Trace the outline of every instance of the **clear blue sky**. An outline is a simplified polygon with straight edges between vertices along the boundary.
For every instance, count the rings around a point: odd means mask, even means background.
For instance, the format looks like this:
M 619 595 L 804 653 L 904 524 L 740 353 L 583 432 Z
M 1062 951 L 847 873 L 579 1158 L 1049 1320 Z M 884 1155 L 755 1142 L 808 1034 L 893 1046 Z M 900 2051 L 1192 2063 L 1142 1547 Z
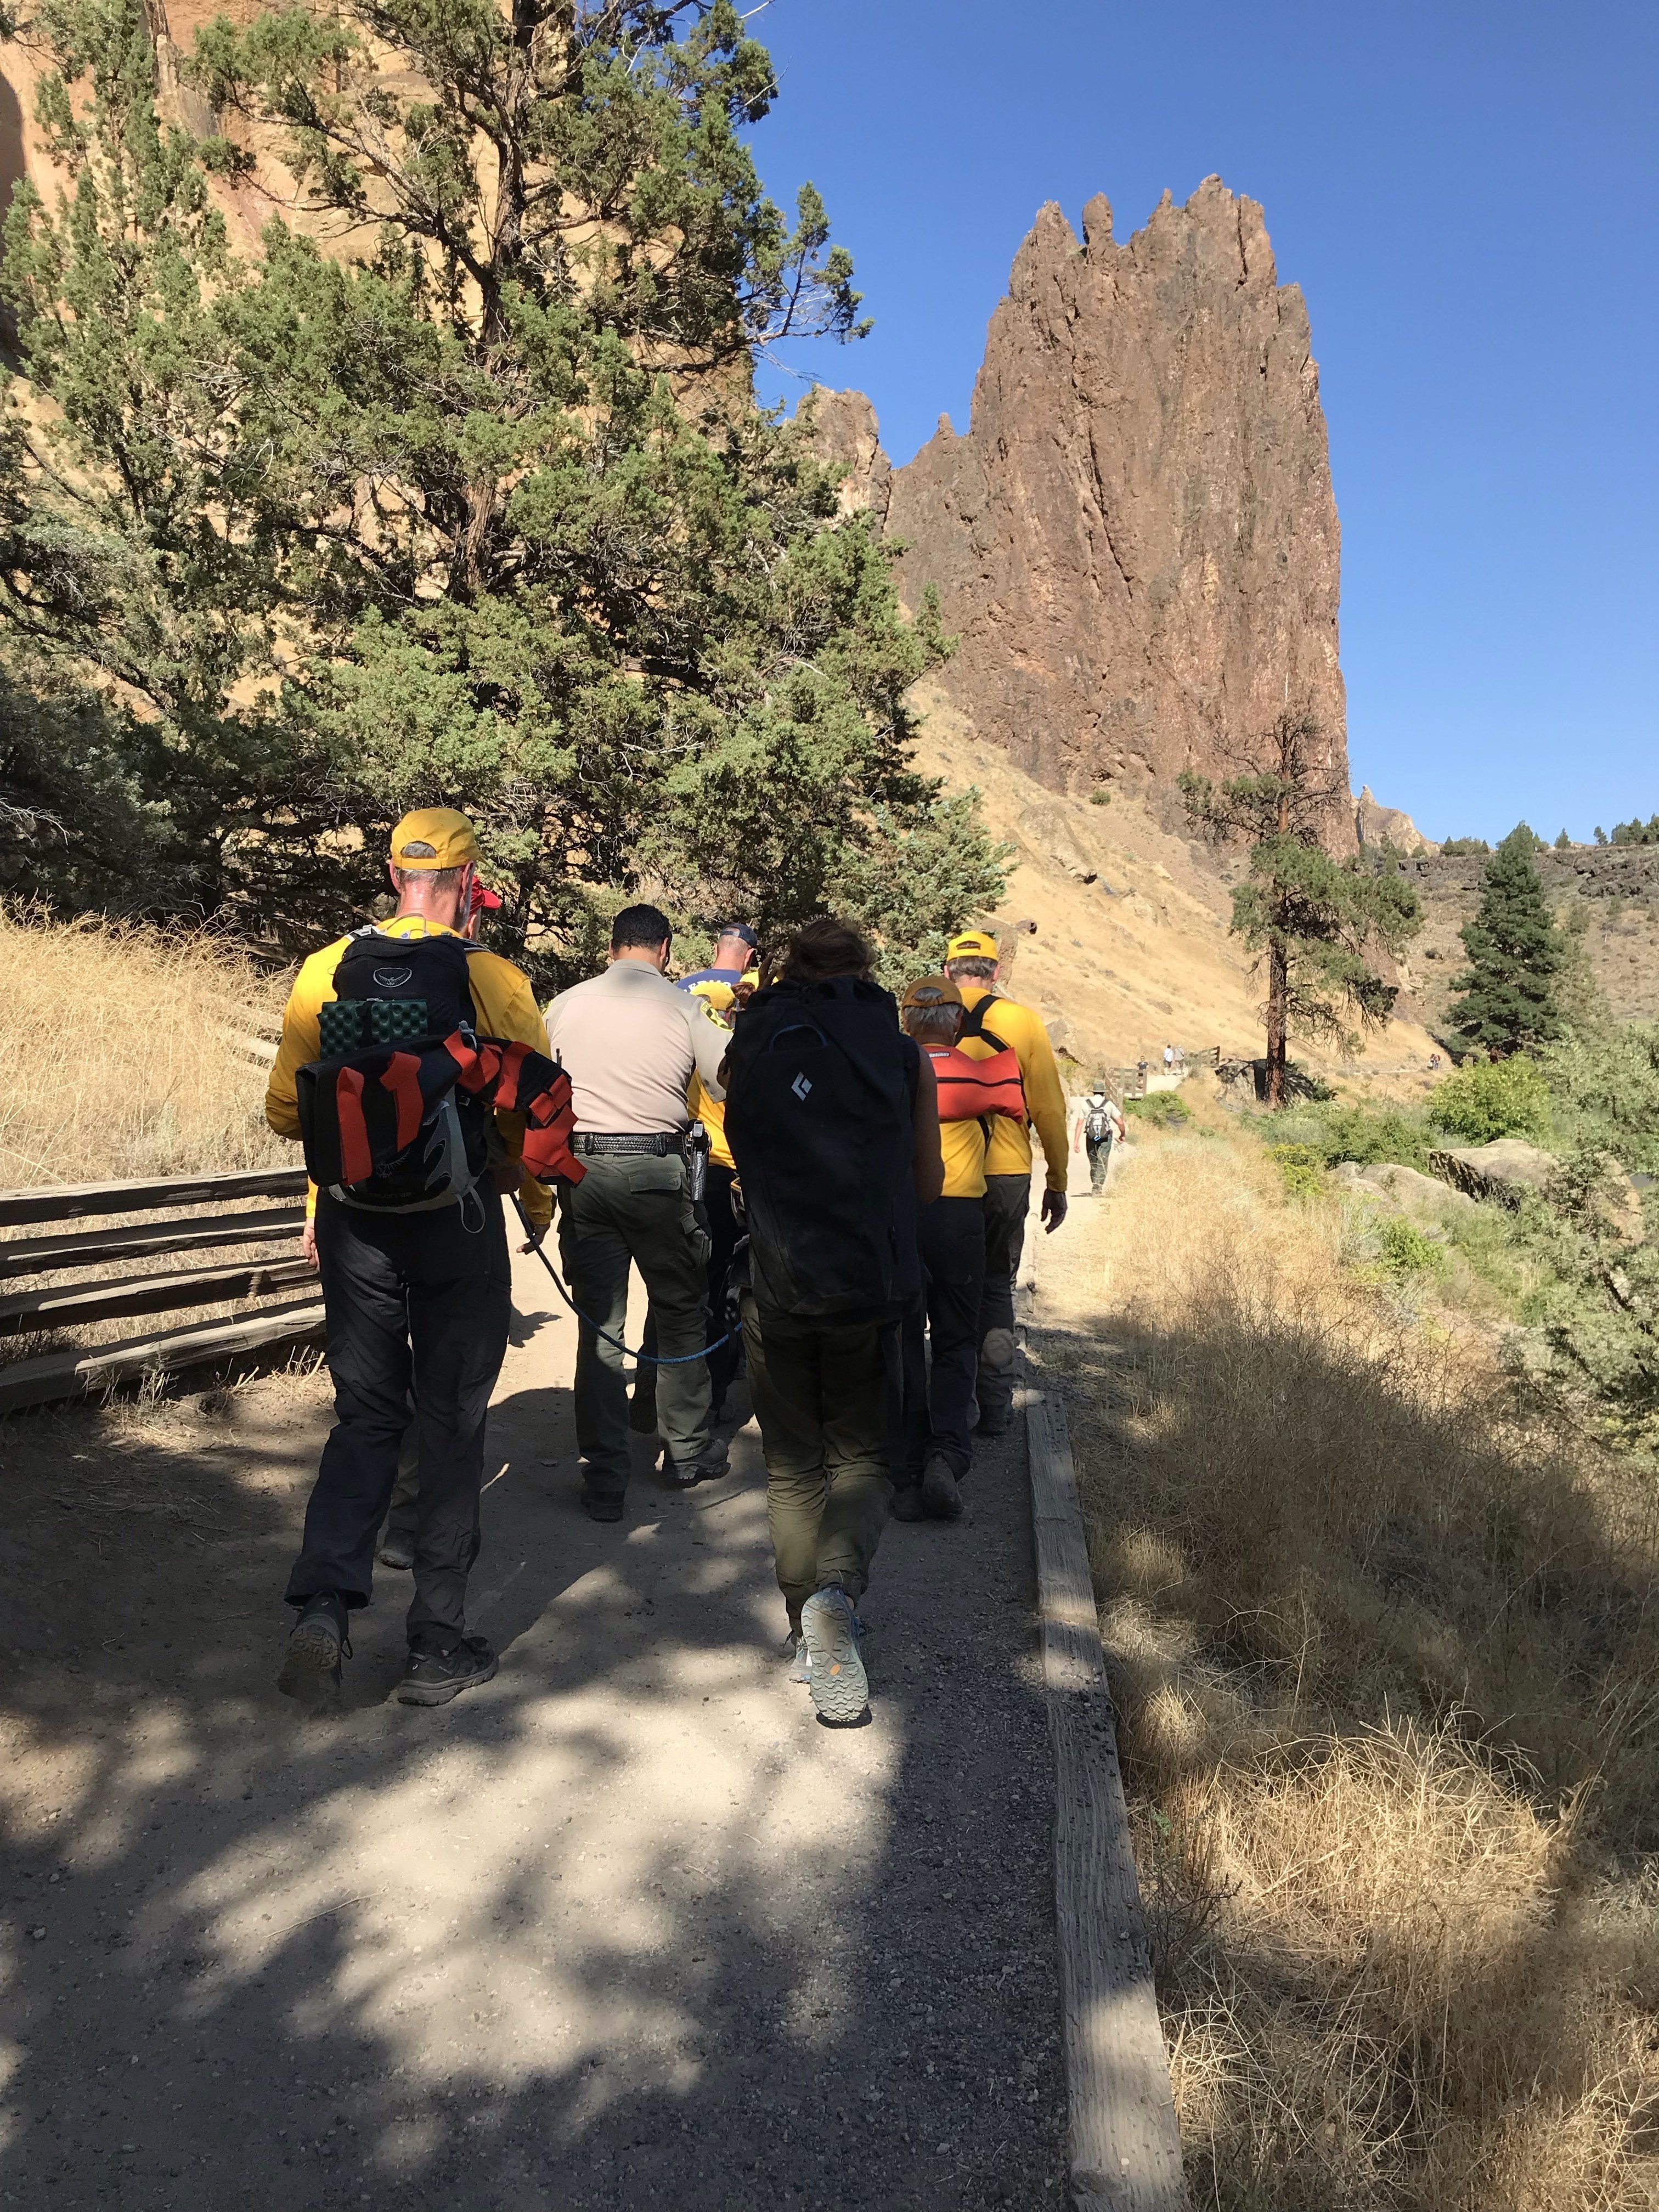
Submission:
M 895 461 L 909 459 L 945 410 L 963 428 L 988 319 L 1038 205 L 1056 199 L 1075 227 L 1085 198 L 1104 189 L 1121 240 L 1143 223 L 1166 185 L 1182 201 L 1208 173 L 1262 202 L 1281 279 L 1301 284 L 1310 310 L 1343 531 L 1343 643 L 1353 780 L 1412 811 L 1427 835 L 1501 835 L 1522 816 L 1547 837 L 1659 810 L 1659 5 L 1642 3 L 1347 5 L 1347 0 L 1189 0 L 1181 7 L 1069 0 L 1012 7 L 980 0 L 772 0 L 751 21 L 776 58 L 783 94 L 755 139 L 767 187 L 787 206 L 803 177 L 823 191 L 837 237 L 851 249 L 877 330 L 858 346 L 797 348 L 792 362 L 821 380 L 869 392 Z

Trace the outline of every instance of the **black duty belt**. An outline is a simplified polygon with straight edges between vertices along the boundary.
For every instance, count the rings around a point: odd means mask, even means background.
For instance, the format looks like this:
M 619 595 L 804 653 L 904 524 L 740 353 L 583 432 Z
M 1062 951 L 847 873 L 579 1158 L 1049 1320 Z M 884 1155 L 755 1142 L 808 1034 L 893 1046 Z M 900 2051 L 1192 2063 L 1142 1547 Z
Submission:
M 578 1154 L 647 1156 L 660 1157 L 680 1154 L 684 1145 L 684 1133 L 611 1133 L 577 1132 L 574 1139 L 574 1149 Z

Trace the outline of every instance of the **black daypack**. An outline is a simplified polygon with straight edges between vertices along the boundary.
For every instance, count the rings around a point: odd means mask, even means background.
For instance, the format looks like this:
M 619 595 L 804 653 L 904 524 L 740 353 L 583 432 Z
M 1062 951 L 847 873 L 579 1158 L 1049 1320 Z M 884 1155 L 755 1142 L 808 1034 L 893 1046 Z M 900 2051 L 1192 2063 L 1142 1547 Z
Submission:
M 738 1023 L 727 1059 L 725 1128 L 742 1188 L 754 1292 L 761 1305 L 793 1316 L 828 1320 L 869 1313 L 913 1296 L 921 1288 L 913 1179 L 914 1048 L 902 1034 L 892 995 L 871 982 L 843 977 L 827 982 L 778 984 L 758 992 Z
M 319 1060 L 300 1071 L 297 1095 L 307 1169 L 313 1180 L 349 1205 L 386 1212 L 423 1211 L 458 1201 L 475 1186 L 488 1164 L 494 1112 L 487 1099 L 457 1083 L 459 1064 L 446 1043 L 452 1036 L 477 1048 L 466 941 L 450 934 L 392 938 L 370 927 L 354 933 L 334 973 L 335 1000 L 319 1008 Z

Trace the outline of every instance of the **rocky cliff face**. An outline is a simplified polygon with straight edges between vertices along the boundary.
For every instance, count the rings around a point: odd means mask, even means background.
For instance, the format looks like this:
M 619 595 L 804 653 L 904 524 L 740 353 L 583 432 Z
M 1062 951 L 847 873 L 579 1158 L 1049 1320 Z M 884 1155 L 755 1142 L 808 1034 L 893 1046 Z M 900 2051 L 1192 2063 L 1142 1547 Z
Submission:
M 1120 246 L 1103 197 L 1087 206 L 1081 246 L 1056 206 L 1044 207 L 1014 262 L 1008 296 L 995 309 L 965 435 L 942 419 L 937 436 L 890 481 L 862 455 L 862 395 L 831 395 L 836 443 L 894 536 L 906 542 L 901 586 L 912 605 L 933 584 L 961 647 L 942 679 L 951 702 L 1023 768 L 1059 790 L 1118 785 L 1159 798 L 1182 769 L 1229 774 L 1287 703 L 1312 708 L 1346 790 L 1345 693 L 1338 660 L 1339 532 L 1306 309 L 1296 286 L 1279 286 L 1260 208 L 1209 179 L 1182 208 L 1164 198 L 1145 228 Z M 1351 844 L 1353 819 L 1345 805 L 1332 836 Z

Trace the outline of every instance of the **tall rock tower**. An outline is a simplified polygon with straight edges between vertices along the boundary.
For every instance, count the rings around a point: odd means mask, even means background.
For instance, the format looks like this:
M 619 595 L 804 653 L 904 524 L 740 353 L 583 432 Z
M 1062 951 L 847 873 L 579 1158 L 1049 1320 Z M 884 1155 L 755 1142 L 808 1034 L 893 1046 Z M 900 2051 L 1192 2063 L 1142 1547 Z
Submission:
M 1233 773 L 1285 704 L 1312 710 L 1346 791 L 1346 709 L 1338 654 L 1340 537 L 1306 308 L 1297 287 L 1279 285 L 1261 208 L 1211 178 L 1179 209 L 1166 195 L 1144 229 L 1119 246 L 1104 198 L 1088 204 L 1081 246 L 1056 206 L 1045 206 L 1014 261 L 1009 293 L 994 311 L 965 435 L 948 424 L 890 481 L 866 455 L 855 395 L 843 395 L 824 417 L 825 444 L 844 453 L 891 534 L 907 544 L 899 574 L 908 603 L 936 584 L 946 625 L 962 641 L 942 684 L 981 733 L 1052 787 L 1122 787 L 1157 798 L 1187 766 L 1213 775 Z M 1352 844 L 1352 822 L 1344 811 L 1332 837 Z

